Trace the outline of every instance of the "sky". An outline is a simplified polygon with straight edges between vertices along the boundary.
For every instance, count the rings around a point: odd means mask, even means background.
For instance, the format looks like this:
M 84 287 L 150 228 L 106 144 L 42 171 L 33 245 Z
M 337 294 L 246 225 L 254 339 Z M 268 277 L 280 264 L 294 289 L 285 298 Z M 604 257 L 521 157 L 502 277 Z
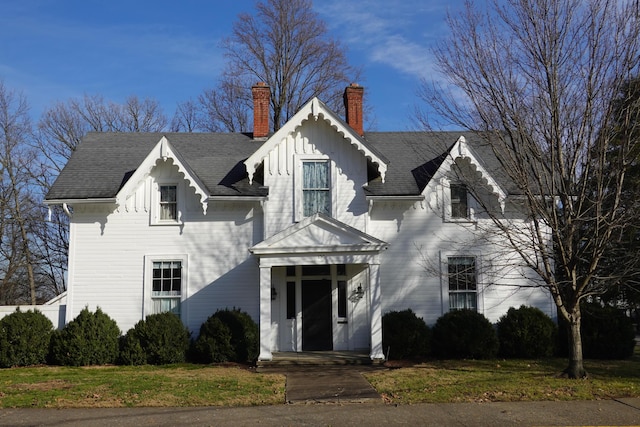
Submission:
M 56 103 L 88 95 L 102 95 L 105 100 L 121 103 L 130 95 L 156 99 L 170 120 L 178 103 L 197 98 L 205 89 L 213 88 L 225 62 L 220 41 L 231 34 L 231 26 L 241 12 L 254 13 L 255 0 L 153 0 L 3 0 L 0 10 L 0 79 L 8 89 L 24 94 L 30 106 L 33 119 L 37 120 L 42 112 Z M 461 9 L 463 0 L 315 0 L 314 9 L 326 23 L 330 36 L 340 41 L 346 49 L 349 62 L 362 69 L 363 80 L 356 82 L 365 87 L 365 102 L 371 111 L 365 130 L 402 131 L 414 129 L 413 110 L 420 101 L 416 94 L 421 80 L 436 78 L 431 51 L 433 44 L 447 35 L 446 13 Z

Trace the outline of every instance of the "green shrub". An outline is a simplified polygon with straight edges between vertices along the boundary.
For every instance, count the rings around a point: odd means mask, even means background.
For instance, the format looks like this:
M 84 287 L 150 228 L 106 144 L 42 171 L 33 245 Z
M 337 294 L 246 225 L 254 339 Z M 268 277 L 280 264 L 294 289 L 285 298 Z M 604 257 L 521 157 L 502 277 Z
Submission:
M 453 310 L 440 317 L 432 329 L 432 347 L 434 356 L 445 359 L 458 359 L 463 358 L 480 359 L 496 358 L 499 346 L 498 340 L 493 326 L 483 315 L 472 310 Z
M 598 302 L 593 303 L 585 303 L 581 306 L 582 316 L 582 328 L 583 356 L 587 358 L 602 359 L 624 359 L 633 356 L 635 344 L 635 332 L 632 320 L 621 310 L 608 305 L 604 306 Z
M 53 324 L 47 317 L 37 310 L 23 312 L 18 309 L 16 311 L 0 320 L 0 367 L 26 366 L 46 363 L 48 354 L 51 336 L 53 332 Z
M 382 319 L 382 337 L 383 349 L 390 359 L 403 359 L 407 358 L 411 359 L 422 358 L 428 356 L 430 347 L 431 331 L 422 318 L 417 317 L 411 309 L 401 311 L 394 311 L 386 313 Z
M 540 310 L 534 307 L 523 306 L 517 309 L 511 306 L 506 315 L 501 317 L 497 325 L 497 333 L 500 345 L 500 356 L 510 358 L 532 358 L 549 357 L 554 354 L 557 337 L 557 327 L 553 320 Z
M 257 359 L 259 352 L 259 330 L 257 325 L 247 313 L 234 308 L 217 311 L 212 317 L 217 318 L 228 328 L 231 335 L 230 343 L 233 350 L 233 361 L 241 363 L 252 362 Z
M 98 308 L 94 314 L 86 308 L 81 311 L 77 317 L 66 325 L 62 330 L 54 332 L 51 341 L 51 358 L 53 363 L 68 366 L 81 366 L 110 364 L 115 362 L 118 356 L 120 331 L 115 321 Z
M 147 316 L 146 319 L 140 321 L 128 332 L 123 340 L 123 345 L 120 359 L 121 363 L 132 364 L 141 364 L 146 363 L 155 365 L 177 363 L 183 363 L 186 359 L 186 353 L 189 347 L 189 340 L 190 334 L 188 330 L 182 323 L 179 317 L 170 312 L 164 312 Z
M 133 327 L 125 335 L 120 338 L 119 344 L 120 351 L 119 353 L 118 364 L 125 365 L 143 365 L 147 363 L 147 360 L 145 352 L 141 345 L 139 338 L 135 335 Z
M 195 361 L 202 363 L 213 363 L 230 361 L 235 359 L 234 349 L 231 343 L 231 333 L 229 327 L 224 324 L 218 317 L 211 316 L 201 325 L 199 337 L 195 340 L 192 351 Z

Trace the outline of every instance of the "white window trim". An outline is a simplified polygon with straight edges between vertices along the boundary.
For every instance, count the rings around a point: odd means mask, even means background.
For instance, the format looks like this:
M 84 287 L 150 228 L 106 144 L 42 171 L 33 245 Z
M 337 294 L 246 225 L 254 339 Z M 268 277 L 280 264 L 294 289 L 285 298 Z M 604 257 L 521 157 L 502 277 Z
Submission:
M 144 258 L 144 274 L 143 297 L 143 319 L 153 313 L 153 301 L 152 297 L 153 275 L 153 262 L 162 262 L 177 261 L 181 262 L 182 272 L 180 303 L 180 316 L 183 321 L 189 317 L 187 317 L 185 301 L 188 297 L 188 254 L 162 254 L 158 255 L 146 255 Z
M 472 223 L 477 222 L 476 214 L 476 203 L 475 199 L 467 188 L 467 202 L 468 216 L 465 218 L 452 217 L 451 184 L 458 184 L 457 182 L 447 181 L 442 186 L 443 214 L 443 222 L 462 223 Z
M 476 278 L 476 290 L 477 298 L 476 302 L 477 308 L 477 312 L 484 314 L 484 287 L 486 276 L 486 272 L 482 269 L 485 267 L 482 255 L 476 252 L 450 252 L 440 251 L 440 266 L 442 314 L 449 312 L 449 284 L 448 261 L 448 257 L 471 257 L 475 258 Z
M 336 218 L 337 193 L 336 188 L 336 168 L 334 163 L 327 155 L 313 154 L 295 154 L 294 159 L 296 166 L 294 180 L 294 221 L 298 222 L 305 218 L 304 214 L 303 191 L 303 162 L 314 161 L 327 161 L 329 164 L 329 183 L 331 203 L 331 217 Z
M 177 182 L 174 180 L 157 180 L 152 182 L 151 187 L 151 198 L 150 221 L 150 225 L 168 226 L 175 225 L 183 225 L 183 215 L 185 208 L 185 200 L 186 194 L 183 182 Z M 160 186 L 169 186 L 171 185 L 176 186 L 177 210 L 177 218 L 174 220 L 160 220 Z

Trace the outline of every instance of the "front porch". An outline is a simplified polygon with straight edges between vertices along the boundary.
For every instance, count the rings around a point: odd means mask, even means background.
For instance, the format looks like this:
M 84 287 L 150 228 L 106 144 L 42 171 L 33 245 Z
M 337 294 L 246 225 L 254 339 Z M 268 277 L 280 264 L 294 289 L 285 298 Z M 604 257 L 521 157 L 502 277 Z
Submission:
M 386 249 L 386 243 L 322 214 L 315 214 L 268 238 L 249 249 L 258 260 L 259 265 L 260 291 L 260 361 L 271 361 L 274 357 L 273 353 L 285 352 L 289 364 L 300 360 L 299 354 L 312 355 L 318 351 L 336 354 L 368 348 L 368 360 L 383 359 L 381 325 L 380 252 Z M 333 357 L 335 363 L 340 357 Z

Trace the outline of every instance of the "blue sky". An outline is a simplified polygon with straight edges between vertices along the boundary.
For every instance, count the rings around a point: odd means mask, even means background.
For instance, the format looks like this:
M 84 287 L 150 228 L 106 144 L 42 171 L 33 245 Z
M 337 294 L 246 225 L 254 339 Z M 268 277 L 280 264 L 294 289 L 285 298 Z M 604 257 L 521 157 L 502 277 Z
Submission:
M 219 41 L 229 35 L 232 24 L 241 12 L 253 13 L 255 0 L 180 0 L 139 1 L 135 0 L 3 0 L 0 16 L 0 78 L 8 88 L 23 93 L 31 105 L 33 118 L 37 119 L 42 111 L 56 102 L 88 95 L 101 95 L 107 100 L 122 102 L 129 95 L 157 98 L 168 118 L 172 116 L 177 103 L 196 97 L 205 89 L 213 87 L 225 62 Z M 430 48 L 434 42 L 448 34 L 445 18 L 447 10 L 460 10 L 462 0 L 316 0 L 313 7 L 327 24 L 330 34 L 341 41 L 347 49 L 350 63 L 363 68 L 363 81 L 357 82 L 366 87 L 365 102 L 374 110 L 371 119 L 373 130 L 408 130 L 412 128 L 412 111 L 418 100 L 415 94 L 421 78 L 434 77 Z

